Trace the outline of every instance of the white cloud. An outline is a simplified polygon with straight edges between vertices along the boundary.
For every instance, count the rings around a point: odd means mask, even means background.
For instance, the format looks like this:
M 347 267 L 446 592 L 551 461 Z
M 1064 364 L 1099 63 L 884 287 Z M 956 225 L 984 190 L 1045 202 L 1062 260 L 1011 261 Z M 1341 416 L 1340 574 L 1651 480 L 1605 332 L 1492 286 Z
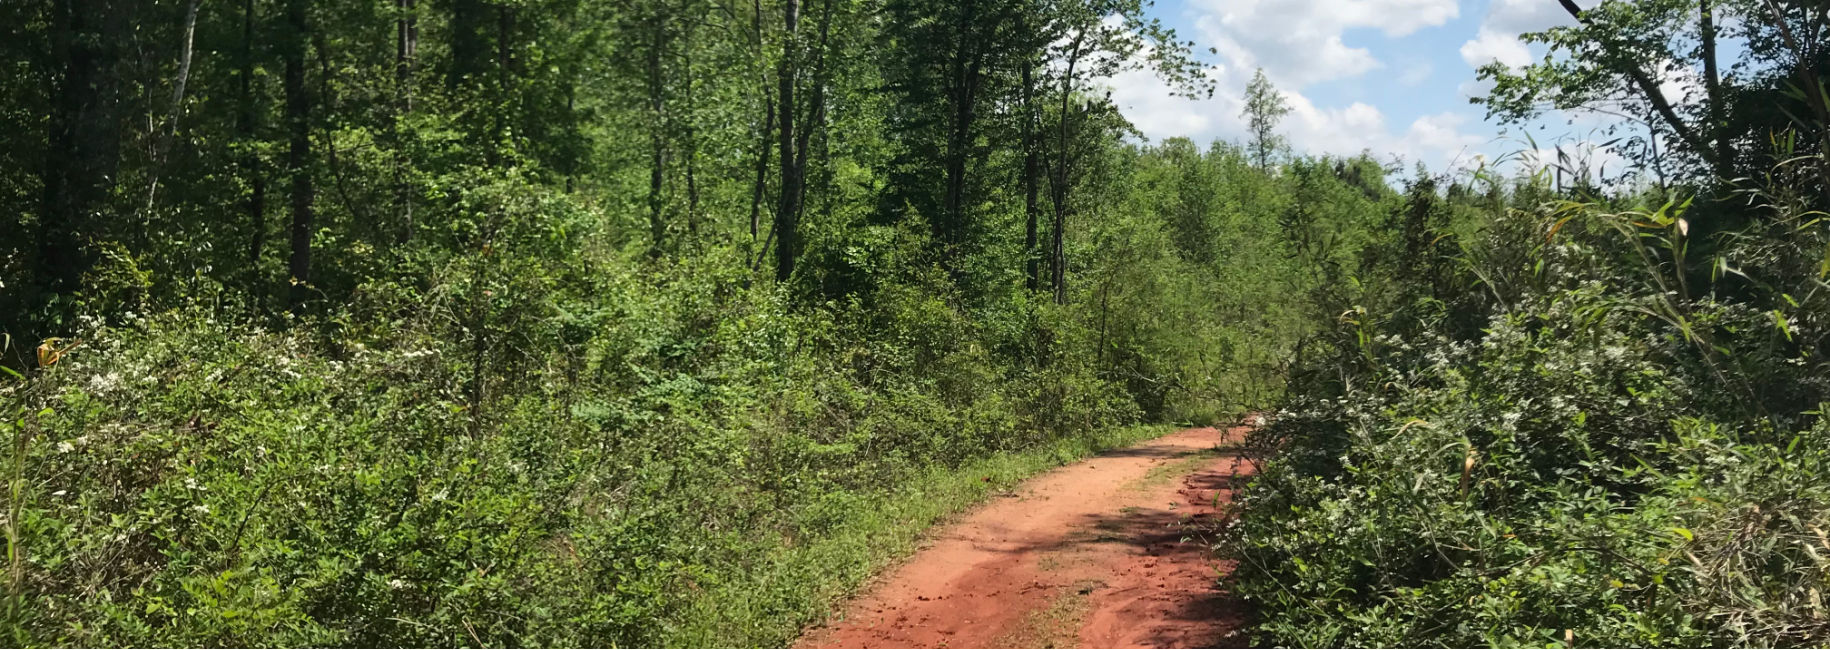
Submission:
M 1403 140 L 1417 150 L 1411 158 L 1429 161 L 1430 157 L 1446 157 L 1446 161 L 1435 168 L 1446 169 L 1471 165 L 1480 148 L 1489 142 L 1487 138 L 1462 131 L 1469 119 L 1461 115 L 1447 112 L 1420 117 L 1412 123 Z
M 1369 150 L 1381 157 L 1396 155 L 1410 161 L 1422 161 L 1437 170 L 1465 164 L 1487 139 L 1464 131 L 1471 123 L 1465 116 L 1447 112 L 1419 117 L 1400 132 L 1394 132 L 1381 109 L 1360 101 L 1341 107 L 1320 107 L 1299 91 L 1280 90 L 1290 111 L 1277 130 L 1297 152 L 1349 156 Z M 1140 131 L 1153 141 L 1182 135 L 1203 142 L 1216 138 L 1240 143 L 1248 137 L 1245 122 L 1240 116 L 1245 75 L 1220 65 L 1210 69 L 1222 91 L 1207 99 L 1194 100 L 1171 96 L 1169 86 L 1146 71 L 1130 71 L 1108 80 L 1114 102 Z
M 1470 67 L 1478 67 L 1494 61 L 1515 67 L 1529 64 L 1534 57 L 1531 48 L 1518 38 L 1523 33 L 1541 31 L 1552 27 L 1573 24 L 1573 19 L 1557 3 L 1546 0 L 1492 0 L 1475 38 L 1464 43 L 1460 50 L 1461 56 Z
M 1483 23 L 1483 27 L 1514 34 L 1542 30 L 1553 26 L 1574 24 L 1565 10 L 1555 2 L 1548 0 L 1493 0 L 1489 6 L 1489 12 Z
M 1459 50 L 1463 59 L 1470 67 L 1477 68 L 1496 61 L 1510 67 L 1519 67 L 1527 65 L 1532 61 L 1531 50 L 1513 34 L 1500 33 L 1484 27 L 1479 30 L 1476 38 L 1463 44 Z
M 1396 79 L 1399 84 L 1406 87 L 1413 87 L 1419 85 L 1428 79 L 1434 72 L 1433 65 L 1426 61 L 1421 61 L 1408 66 Z
M 1384 65 L 1366 48 L 1348 46 L 1342 36 L 1348 29 L 1375 29 L 1390 37 L 1403 37 L 1425 27 L 1439 26 L 1459 16 L 1457 0 L 1191 0 L 1191 8 L 1197 15 L 1195 26 L 1204 43 L 1215 48 L 1226 63 L 1235 69 L 1248 70 L 1263 67 L 1275 83 L 1296 90 L 1314 83 L 1358 76 Z
M 1171 86 L 1146 69 L 1134 69 L 1122 72 L 1107 81 L 1112 93 L 1112 100 L 1132 123 L 1152 139 L 1182 135 L 1236 133 L 1224 126 L 1235 121 L 1243 105 L 1242 98 L 1229 92 L 1218 92 L 1210 99 L 1199 101 L 1174 96 Z M 1226 68 L 1214 65 L 1207 70 L 1211 78 L 1221 81 L 1229 79 Z
M 1284 97 L 1291 110 L 1278 129 L 1295 151 L 1306 154 L 1356 155 L 1367 150 L 1382 158 L 1396 156 L 1440 170 L 1473 165 L 1478 151 L 1489 144 L 1486 129 L 1459 111 L 1436 113 L 1393 124 L 1380 107 L 1361 101 L 1332 106 L 1318 106 L 1303 90 L 1313 84 L 1356 77 L 1388 65 L 1367 48 L 1350 46 L 1343 35 L 1352 30 L 1373 30 L 1395 40 L 1458 18 L 1458 0 L 1187 0 L 1200 48 L 1214 47 L 1219 62 L 1209 69 L 1219 90 L 1213 97 L 1199 100 L 1174 97 L 1166 84 L 1144 71 L 1123 72 L 1109 80 L 1113 100 L 1136 127 L 1152 140 L 1185 135 L 1199 142 L 1215 139 L 1243 142 L 1248 136 L 1241 114 L 1244 87 L 1255 70 L 1262 67 Z M 1437 73 L 1432 60 L 1400 56 L 1392 61 L 1392 81 L 1404 87 L 1420 86 Z M 1499 26 L 1509 29 L 1530 18 L 1531 7 L 1549 0 L 1493 0 Z M 1506 40 L 1494 38 L 1496 58 L 1517 62 L 1523 47 L 1505 52 Z

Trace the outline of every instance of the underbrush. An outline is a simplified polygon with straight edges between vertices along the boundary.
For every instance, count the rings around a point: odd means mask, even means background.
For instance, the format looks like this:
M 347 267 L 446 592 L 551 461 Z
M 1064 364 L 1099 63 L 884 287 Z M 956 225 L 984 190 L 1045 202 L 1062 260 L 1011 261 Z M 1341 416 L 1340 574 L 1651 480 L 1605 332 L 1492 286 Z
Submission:
M 7 641 L 21 645 L 411 645 L 772 645 L 784 643 L 911 540 L 924 525 L 1030 473 L 1155 431 L 1119 427 L 1139 420 L 1138 407 L 1121 388 L 1097 377 L 1075 349 L 1061 344 L 1049 367 L 1029 367 L 992 355 L 982 331 L 929 291 L 882 291 L 871 301 L 794 310 L 777 289 L 743 289 L 740 275 L 594 268 L 584 288 L 558 293 L 563 273 L 473 273 L 460 260 L 446 283 L 402 301 L 379 283 L 338 318 L 281 331 L 218 321 L 201 308 L 163 313 L 116 325 L 93 323 L 74 346 L 29 380 L 2 387 L 8 499 Z M 1055 340 L 1076 340 L 1073 322 L 1054 321 Z M 590 295 L 572 302 L 538 302 L 521 295 Z
M 1335 333 L 1311 346 L 1294 398 L 1252 440 L 1263 471 L 1243 496 L 1225 551 L 1240 560 L 1235 587 L 1261 607 L 1263 640 L 1299 646 L 1815 646 L 1830 641 L 1830 612 L 1822 601 L 1830 570 L 1830 429 L 1819 404 L 1830 399 L 1820 354 L 1826 331 L 1819 265 L 1825 239 L 1822 225 L 1780 215 L 1765 229 L 1693 244 L 1682 204 L 1613 212 L 1600 205 L 1569 204 L 1500 214 L 1482 241 L 1425 252 L 1451 262 L 1435 275 L 1384 295 L 1359 294 L 1365 308 L 1344 310 Z M 1468 328 L 1455 321 L 1469 312 L 1486 316 Z M 1685 254 L 1712 256 L 1686 264 Z

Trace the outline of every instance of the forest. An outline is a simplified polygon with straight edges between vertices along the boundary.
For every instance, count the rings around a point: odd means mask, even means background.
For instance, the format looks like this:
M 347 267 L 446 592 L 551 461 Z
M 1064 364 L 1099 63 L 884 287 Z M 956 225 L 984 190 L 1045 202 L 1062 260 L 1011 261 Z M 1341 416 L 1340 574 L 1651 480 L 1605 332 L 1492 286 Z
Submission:
M 1211 537 L 1215 557 L 1237 564 L 1221 583 L 1251 605 L 1253 643 L 1307 646 L 1821 646 L 1829 643 L 1830 369 L 1819 356 L 1830 343 L 1830 7 L 1795 0 L 1550 0 L 1571 22 L 1525 38 L 1549 54 L 1523 67 L 1482 67 L 1478 108 L 1499 124 L 1530 124 L 1554 111 L 1601 110 L 1634 123 L 1611 143 L 1627 164 L 1605 171 L 1568 152 L 1437 171 L 1380 154 L 1304 154 L 1279 134 L 1291 107 L 1261 71 L 1247 88 L 1217 86 L 1197 42 L 1163 24 L 1147 0 L 51 0 L 0 3 L 0 472 L 5 482 L 0 641 L 17 646 L 786 646 L 947 517 L 1040 471 L 1171 430 L 1263 419 L 1238 449 L 1257 472 Z M 1115 104 L 1107 79 L 1144 71 L 1184 96 L 1242 95 L 1247 140 L 1146 139 Z

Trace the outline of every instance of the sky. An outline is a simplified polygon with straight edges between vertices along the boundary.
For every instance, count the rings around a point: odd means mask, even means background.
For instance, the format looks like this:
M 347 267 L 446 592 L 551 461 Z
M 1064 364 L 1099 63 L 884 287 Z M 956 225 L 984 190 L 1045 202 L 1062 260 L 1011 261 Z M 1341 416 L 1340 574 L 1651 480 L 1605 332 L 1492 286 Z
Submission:
M 1124 72 L 1108 80 L 1114 101 L 1131 121 L 1151 141 L 1180 135 L 1204 144 L 1217 138 L 1242 143 L 1247 135 L 1241 112 L 1244 87 L 1261 67 L 1292 109 L 1278 129 L 1297 153 L 1353 155 L 1369 150 L 1382 160 L 1401 157 L 1407 165 L 1420 161 L 1435 171 L 1463 168 L 1529 149 L 1518 128 L 1507 129 L 1485 119 L 1485 108 L 1468 102 L 1485 91 L 1475 68 L 1495 60 L 1518 67 L 1543 56 L 1543 48 L 1520 42 L 1518 35 L 1571 21 L 1555 0 L 1159 0 L 1150 11 L 1183 40 L 1191 40 L 1217 86 L 1212 99 L 1192 100 L 1174 97 L 1168 86 L 1146 71 Z M 1554 141 L 1582 144 L 1600 125 L 1596 116 L 1571 120 L 1555 114 L 1528 128 L 1539 145 Z

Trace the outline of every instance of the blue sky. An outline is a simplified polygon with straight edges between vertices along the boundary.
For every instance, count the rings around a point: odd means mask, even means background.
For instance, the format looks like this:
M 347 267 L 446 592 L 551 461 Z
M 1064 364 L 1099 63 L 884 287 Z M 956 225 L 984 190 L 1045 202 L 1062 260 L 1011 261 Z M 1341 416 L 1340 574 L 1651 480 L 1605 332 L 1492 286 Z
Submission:
M 1161 82 L 1145 72 L 1127 72 L 1110 79 L 1114 101 L 1149 139 L 1186 135 L 1202 143 L 1216 138 L 1241 142 L 1246 134 L 1239 112 L 1244 87 L 1256 69 L 1262 67 L 1293 109 L 1279 130 L 1298 153 L 1352 155 L 1368 149 L 1384 160 L 1396 156 L 1440 170 L 1474 164 L 1477 156 L 1495 157 L 1527 148 L 1516 136 L 1502 137 L 1502 127 L 1484 120 L 1485 110 L 1467 100 L 1484 89 L 1476 79 L 1476 67 L 1492 60 L 1521 66 L 1544 53 L 1517 40 L 1518 35 L 1569 21 L 1556 0 L 1159 0 L 1152 12 L 1186 40 L 1193 39 L 1218 86 L 1212 100 L 1175 99 Z M 1564 116 L 1551 116 L 1531 132 L 1540 144 L 1563 138 L 1577 143 L 1601 123 L 1592 115 L 1570 124 Z

